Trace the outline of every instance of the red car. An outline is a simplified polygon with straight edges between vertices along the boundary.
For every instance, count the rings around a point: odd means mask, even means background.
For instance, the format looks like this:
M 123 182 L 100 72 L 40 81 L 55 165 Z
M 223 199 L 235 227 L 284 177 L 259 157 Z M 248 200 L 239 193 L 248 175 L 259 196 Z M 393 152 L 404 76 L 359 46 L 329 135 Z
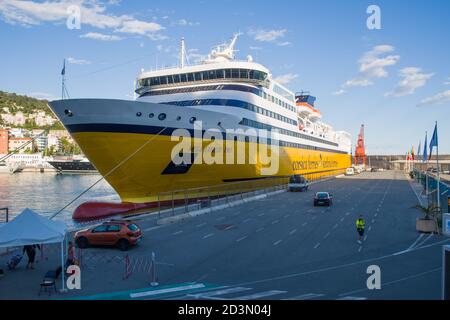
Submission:
M 91 228 L 79 231 L 74 235 L 74 241 L 79 248 L 86 248 L 90 246 L 117 246 L 120 250 L 125 251 L 139 243 L 142 237 L 142 233 L 138 225 L 130 221 L 115 221 L 113 220 Z

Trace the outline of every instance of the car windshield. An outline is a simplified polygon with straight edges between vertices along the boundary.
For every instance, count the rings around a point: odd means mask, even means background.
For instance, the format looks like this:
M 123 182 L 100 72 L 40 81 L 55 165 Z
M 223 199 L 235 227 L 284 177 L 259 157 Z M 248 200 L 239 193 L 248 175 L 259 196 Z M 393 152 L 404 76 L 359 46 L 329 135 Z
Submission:
M 129 230 L 133 231 L 137 231 L 139 229 L 137 225 L 135 224 L 129 224 L 128 227 Z
M 292 183 L 303 183 L 305 182 L 305 178 L 302 176 L 294 175 L 296 176 L 291 176 L 289 182 Z
M 326 193 L 318 193 L 317 196 L 318 199 L 326 199 L 328 198 L 328 194 Z

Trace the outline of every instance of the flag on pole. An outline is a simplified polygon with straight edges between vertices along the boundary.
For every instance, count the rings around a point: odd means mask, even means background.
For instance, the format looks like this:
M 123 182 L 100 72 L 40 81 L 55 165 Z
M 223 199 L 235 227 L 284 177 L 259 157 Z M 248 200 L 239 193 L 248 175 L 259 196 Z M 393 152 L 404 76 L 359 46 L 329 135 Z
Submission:
M 431 159 L 432 153 L 434 147 L 438 147 L 438 140 L 437 125 L 437 121 L 436 123 L 433 135 L 430 141 L 430 150 L 429 159 Z
M 412 145 L 411 152 L 411 160 L 414 161 L 415 159 L 414 145 L 413 147 Z
M 61 71 L 61 75 L 63 75 L 64 77 L 65 73 L 65 58 L 63 64 L 63 69 Z
M 428 158 L 427 151 L 427 132 L 426 134 L 424 147 L 423 154 L 423 162 L 427 162 Z
M 421 150 L 421 141 L 419 141 L 419 143 L 417 151 L 417 155 L 420 156 Z

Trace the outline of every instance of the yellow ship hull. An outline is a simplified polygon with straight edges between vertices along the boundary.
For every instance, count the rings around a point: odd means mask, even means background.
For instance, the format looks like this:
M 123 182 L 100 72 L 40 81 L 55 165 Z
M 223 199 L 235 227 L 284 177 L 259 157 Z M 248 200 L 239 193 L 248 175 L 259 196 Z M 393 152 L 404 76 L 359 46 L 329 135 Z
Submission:
M 262 164 L 258 158 L 255 164 L 197 164 L 193 164 L 186 173 L 178 174 L 167 174 L 163 173 L 171 161 L 171 153 L 177 142 L 172 141 L 170 136 L 146 134 L 98 132 L 79 132 L 71 134 L 85 154 L 120 196 L 123 202 L 140 203 L 147 203 L 169 198 L 168 193 L 178 190 L 184 190 L 210 186 L 216 186 L 239 181 L 253 181 L 269 177 L 261 175 Z M 351 158 L 349 154 L 328 152 L 284 147 L 280 147 L 279 154 L 279 170 L 273 177 L 287 177 L 294 174 L 310 175 L 312 179 L 344 173 L 345 169 L 351 166 Z M 205 148 L 212 142 L 202 140 L 201 145 Z M 247 141 L 246 145 L 247 155 L 250 145 Z

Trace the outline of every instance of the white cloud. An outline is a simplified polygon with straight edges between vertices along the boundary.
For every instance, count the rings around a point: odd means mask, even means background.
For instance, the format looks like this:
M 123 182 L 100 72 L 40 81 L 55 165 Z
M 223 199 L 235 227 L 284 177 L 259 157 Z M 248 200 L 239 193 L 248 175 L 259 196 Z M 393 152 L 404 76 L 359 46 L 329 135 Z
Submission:
M 370 80 L 362 78 L 356 78 L 347 81 L 341 86 L 344 88 L 357 87 L 364 87 L 369 86 L 373 84 Z
M 332 95 L 338 96 L 340 95 L 344 95 L 342 94 L 346 93 L 346 91 L 342 89 L 341 89 L 337 91 L 332 93 Z
M 77 59 L 72 57 L 68 57 L 70 58 L 67 58 L 67 62 L 70 64 L 82 65 L 86 65 L 91 64 L 91 62 L 87 60 L 81 59 Z
M 426 106 L 443 104 L 447 102 L 450 102 L 450 90 L 446 90 L 446 91 L 439 93 L 434 96 L 423 99 L 418 105 L 419 106 Z
M 254 40 L 262 42 L 273 42 L 284 37 L 287 31 L 286 29 L 271 30 L 259 29 L 255 30 L 254 28 L 247 33 L 251 36 L 253 36 Z
M 445 85 L 450 85 L 450 78 L 449 76 L 447 80 L 449 80 L 443 83 Z
M 286 42 L 280 42 L 276 44 L 279 46 L 287 46 L 291 45 L 291 42 L 285 41 Z
M 181 19 L 172 24 L 174 25 L 185 26 L 198 26 L 201 24 L 198 22 L 192 22 L 185 19 Z
M 385 55 L 396 50 L 392 45 L 378 45 L 362 55 L 362 57 L 358 60 L 359 68 L 359 72 L 358 76 L 345 82 L 340 88 L 361 87 L 366 87 L 374 84 L 372 79 L 387 77 L 388 75 L 386 68 L 395 65 L 399 61 L 400 57 L 399 55 Z
M 264 49 L 262 47 L 252 46 L 250 46 L 249 49 L 255 51 Z
M 119 32 L 131 34 L 144 35 L 152 39 L 162 39 L 160 33 L 164 27 L 156 23 L 139 20 L 130 15 L 122 15 L 118 16 L 107 12 L 107 5 L 115 5 L 116 2 L 104 4 L 95 0 L 63 0 L 38 2 L 32 1 L 2 0 L 0 3 L 0 18 L 11 24 L 18 24 L 29 27 L 47 22 L 58 23 L 65 23 L 69 15 L 66 10 L 71 6 L 74 5 L 79 7 L 81 15 L 81 26 L 85 25 L 100 29 L 108 29 L 115 32 Z
M 400 77 L 404 78 L 398 83 L 398 84 L 394 90 L 385 94 L 385 96 L 392 96 L 399 97 L 413 94 L 417 89 L 424 86 L 427 82 L 434 74 L 430 73 L 428 74 L 422 73 L 420 68 L 408 67 L 409 68 L 404 68 L 400 70 Z
M 107 41 L 118 41 L 122 40 L 122 38 L 118 36 L 114 35 L 108 35 L 100 33 L 92 32 L 90 32 L 79 36 L 81 37 L 79 38 L 85 38 L 94 40 Z
M 26 94 L 26 95 L 33 98 L 41 100 L 45 100 L 49 101 L 61 99 L 50 93 L 38 92 L 30 92 L 32 93 Z
M 288 84 L 300 76 L 297 75 L 299 74 L 295 74 L 290 73 L 286 74 L 276 77 L 274 80 L 279 83 L 283 85 L 284 85 Z

